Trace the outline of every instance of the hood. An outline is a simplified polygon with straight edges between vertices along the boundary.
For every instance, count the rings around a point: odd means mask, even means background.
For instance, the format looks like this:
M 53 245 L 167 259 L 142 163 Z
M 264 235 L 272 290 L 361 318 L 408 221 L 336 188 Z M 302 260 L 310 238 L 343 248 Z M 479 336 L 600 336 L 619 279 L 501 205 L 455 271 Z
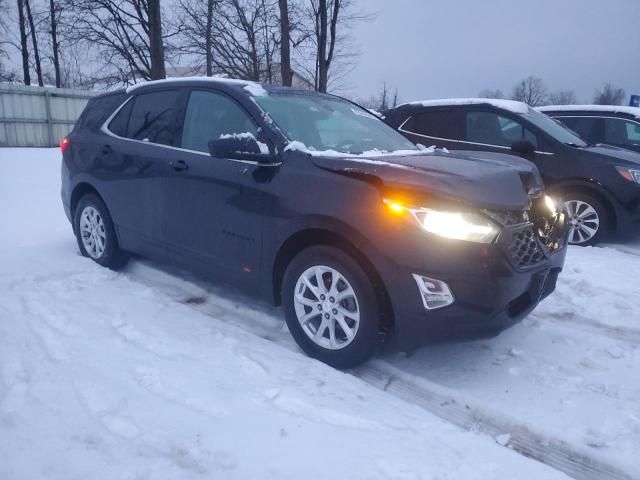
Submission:
M 616 165 L 633 167 L 640 168 L 640 153 L 618 147 L 601 144 L 576 149 L 587 156 L 597 157 L 600 160 L 610 160 Z
M 375 159 L 360 157 L 339 158 L 314 156 L 310 159 L 320 168 L 341 173 L 358 173 L 376 177 L 387 187 L 406 188 L 429 192 L 445 199 L 464 202 L 479 208 L 502 210 L 521 210 L 528 209 L 530 205 L 530 195 L 542 194 L 544 188 L 539 172 L 533 163 L 514 156 L 481 152 L 458 152 L 454 154 L 437 151 L 429 154 L 404 156 L 387 156 Z

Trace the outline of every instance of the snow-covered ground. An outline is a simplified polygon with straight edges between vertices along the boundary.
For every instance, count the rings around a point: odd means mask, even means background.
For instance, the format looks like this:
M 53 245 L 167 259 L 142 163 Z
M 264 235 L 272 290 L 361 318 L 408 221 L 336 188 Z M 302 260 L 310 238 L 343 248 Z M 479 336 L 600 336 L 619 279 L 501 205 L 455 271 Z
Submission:
M 111 272 L 80 256 L 59 200 L 59 152 L 54 149 L 2 149 L 0 157 L 0 479 L 141 478 L 206 478 L 529 479 L 567 478 L 563 474 L 500 445 L 509 443 L 508 432 L 496 439 L 456 427 L 421 408 L 303 356 L 289 337 L 279 311 L 225 288 L 146 261 L 134 261 L 121 273 Z M 640 242 L 605 248 L 571 249 L 557 292 L 519 325 L 493 339 L 425 347 L 408 355 L 388 351 L 371 365 L 400 373 L 421 386 L 451 393 L 468 404 L 576 448 L 627 472 L 630 478 L 640 478 L 640 304 Z

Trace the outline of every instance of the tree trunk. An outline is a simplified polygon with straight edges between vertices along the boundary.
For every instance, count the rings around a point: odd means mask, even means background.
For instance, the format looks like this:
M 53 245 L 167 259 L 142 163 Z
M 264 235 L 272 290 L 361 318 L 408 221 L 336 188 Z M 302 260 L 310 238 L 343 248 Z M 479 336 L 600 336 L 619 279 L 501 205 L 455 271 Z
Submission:
M 151 80 L 163 79 L 166 78 L 166 73 L 164 59 L 164 47 L 162 33 L 161 11 L 160 6 L 160 0 L 148 0 L 149 43 L 150 47 L 150 57 L 151 65 L 150 74 Z
M 36 66 L 36 72 L 39 86 L 44 86 L 42 74 L 41 65 L 38 47 L 37 39 L 33 17 L 30 4 L 30 0 L 24 0 L 28 19 L 30 28 L 35 60 Z
M 213 50 L 212 52 L 213 44 L 213 13 L 215 0 L 208 0 L 207 8 L 207 12 L 206 33 L 205 38 L 206 60 L 206 76 L 213 76 Z
M 51 35 L 52 43 L 54 69 L 55 71 L 55 79 L 56 87 L 60 88 L 62 83 L 61 80 L 61 76 L 59 60 L 59 45 L 57 35 L 57 22 L 55 10 L 55 4 L 54 0 L 50 0 L 49 4 L 50 6 Z
M 290 46 L 290 27 L 288 11 L 288 0 L 279 0 L 280 18 L 281 44 L 281 57 L 280 61 L 281 67 L 281 71 L 282 85 L 292 87 L 292 81 L 293 73 L 291 69 Z
M 327 7 L 327 0 L 319 0 L 319 17 L 317 21 L 319 21 L 319 26 L 318 50 L 317 54 L 318 58 L 318 91 L 325 93 L 327 92 L 328 80 L 328 66 L 326 61 L 327 45 L 328 16 Z
M 24 85 L 30 85 L 31 83 L 29 61 L 28 43 L 27 43 L 28 39 L 26 29 L 24 11 L 24 0 L 17 0 L 19 23 L 20 38 Z

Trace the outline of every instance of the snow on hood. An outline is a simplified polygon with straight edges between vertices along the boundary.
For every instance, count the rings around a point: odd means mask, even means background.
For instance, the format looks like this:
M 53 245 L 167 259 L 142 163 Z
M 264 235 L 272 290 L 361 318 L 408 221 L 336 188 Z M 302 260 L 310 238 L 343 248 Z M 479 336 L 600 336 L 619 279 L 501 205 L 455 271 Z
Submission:
M 541 112 L 564 111 L 570 112 L 577 111 L 607 112 L 616 113 L 624 113 L 632 115 L 640 119 L 640 107 L 605 105 L 550 105 L 548 106 L 538 107 L 535 109 Z
M 125 93 L 130 93 L 143 86 L 162 84 L 169 84 L 195 81 L 202 82 L 209 82 L 219 84 L 223 84 L 243 86 L 252 96 L 263 96 L 268 94 L 261 84 L 251 81 L 214 76 L 210 77 L 204 76 L 189 76 L 187 77 L 179 77 L 157 80 L 140 82 L 128 87 Z
M 371 157 L 391 157 L 413 155 L 418 155 L 435 151 L 435 147 L 431 147 L 427 148 L 423 146 L 419 146 L 417 150 L 399 150 L 390 152 L 376 149 L 356 154 L 341 152 L 334 150 L 317 150 L 312 147 L 308 147 L 303 143 L 299 141 L 292 141 L 285 147 L 284 151 L 298 151 L 314 157 L 324 157 L 339 158 L 360 159 L 361 162 L 375 162 L 368 159 Z
M 448 154 L 437 152 L 406 156 L 388 156 L 386 161 L 377 161 L 358 157 L 312 156 L 313 163 L 320 168 L 340 173 L 358 173 L 378 177 L 387 187 L 407 188 L 429 192 L 446 199 L 465 202 L 477 208 L 505 210 L 521 210 L 528 209 L 530 204 L 530 193 L 541 193 L 544 188 L 539 172 L 531 162 L 509 155 L 480 152 Z
M 524 114 L 528 112 L 530 107 L 526 104 L 521 102 L 510 100 L 486 98 L 455 98 L 451 99 L 442 99 L 408 102 L 397 106 L 399 107 L 409 105 L 413 105 L 429 107 L 436 106 L 454 106 L 480 104 L 489 104 L 499 108 L 513 112 L 513 113 Z

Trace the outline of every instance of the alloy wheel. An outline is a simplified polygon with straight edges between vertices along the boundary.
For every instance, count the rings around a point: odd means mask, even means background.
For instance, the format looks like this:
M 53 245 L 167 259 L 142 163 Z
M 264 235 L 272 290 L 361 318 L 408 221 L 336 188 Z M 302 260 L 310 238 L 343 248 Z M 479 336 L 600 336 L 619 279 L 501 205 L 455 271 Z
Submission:
M 92 206 L 88 206 L 83 209 L 81 214 L 79 223 L 81 239 L 84 247 L 88 255 L 94 259 L 98 259 L 104 254 L 106 243 L 106 237 L 105 226 L 100 212 Z
M 568 214 L 568 220 L 569 234 L 568 238 L 570 244 L 581 244 L 589 241 L 596 235 L 600 227 L 600 218 L 595 208 L 586 202 L 579 200 L 568 200 L 564 204 Z
M 306 335 L 317 345 L 330 350 L 337 350 L 347 347 L 355 339 L 360 323 L 360 309 L 356 293 L 344 275 L 333 268 L 321 264 L 307 268 L 299 277 L 296 284 L 294 298 L 294 305 L 297 319 Z

